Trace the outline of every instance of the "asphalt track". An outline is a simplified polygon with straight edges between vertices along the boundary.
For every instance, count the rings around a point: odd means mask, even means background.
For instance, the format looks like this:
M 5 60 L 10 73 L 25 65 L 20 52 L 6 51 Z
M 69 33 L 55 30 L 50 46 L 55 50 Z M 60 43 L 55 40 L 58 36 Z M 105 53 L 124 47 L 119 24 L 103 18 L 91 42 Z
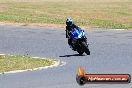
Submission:
M 86 34 L 88 38 L 89 46 L 91 53 L 90 57 L 86 55 L 82 56 L 78 56 L 76 52 L 72 51 L 69 47 L 67 43 L 67 39 L 65 37 L 65 33 L 64 28 L 60 28 L 38 27 L 21 26 L 5 25 L 0 25 L 0 53 L 10 54 L 31 55 L 31 56 L 46 57 L 59 59 L 66 62 L 66 65 L 48 69 L 33 71 L 29 71 L 20 73 L 10 74 L 1 74 L 0 77 L 0 88 L 132 88 L 132 84 L 87 84 L 83 86 L 79 86 L 76 82 L 76 77 L 77 69 L 80 65 L 81 66 L 85 69 L 87 73 L 127 73 L 132 75 L 132 31 L 130 30 L 122 30 L 118 31 L 114 30 L 85 30 Z

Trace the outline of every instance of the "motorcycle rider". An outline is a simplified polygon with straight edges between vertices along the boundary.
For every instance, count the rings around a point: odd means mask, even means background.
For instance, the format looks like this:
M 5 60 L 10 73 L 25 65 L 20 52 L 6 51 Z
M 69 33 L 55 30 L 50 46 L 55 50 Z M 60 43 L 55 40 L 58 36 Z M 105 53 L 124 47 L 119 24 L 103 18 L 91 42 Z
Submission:
M 68 43 L 70 47 L 71 49 L 72 47 L 72 50 L 76 51 L 76 49 L 72 42 L 72 40 L 70 36 L 72 31 L 75 29 L 80 30 L 80 28 L 76 25 L 74 24 L 71 18 L 67 18 L 66 23 L 66 38 L 68 38 Z M 85 40 L 87 44 L 87 38 L 85 36 Z

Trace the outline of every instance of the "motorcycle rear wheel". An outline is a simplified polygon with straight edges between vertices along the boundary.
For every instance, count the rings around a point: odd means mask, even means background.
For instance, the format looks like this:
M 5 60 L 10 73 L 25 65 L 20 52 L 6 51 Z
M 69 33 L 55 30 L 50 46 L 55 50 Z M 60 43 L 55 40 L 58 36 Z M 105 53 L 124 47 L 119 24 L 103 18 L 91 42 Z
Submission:
M 82 46 L 84 50 L 84 52 L 88 55 L 90 55 L 90 52 L 87 44 L 85 43 L 87 42 L 82 42 Z
M 85 51 L 79 50 L 76 51 L 80 54 L 78 55 L 82 55 L 84 52 Z

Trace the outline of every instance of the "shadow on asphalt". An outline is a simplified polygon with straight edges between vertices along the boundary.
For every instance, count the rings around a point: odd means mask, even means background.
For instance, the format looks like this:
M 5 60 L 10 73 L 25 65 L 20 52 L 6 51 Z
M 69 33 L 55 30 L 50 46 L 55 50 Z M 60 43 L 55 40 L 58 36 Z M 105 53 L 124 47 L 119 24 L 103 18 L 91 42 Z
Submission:
M 85 55 L 73 54 L 72 55 L 68 55 L 58 56 L 61 57 L 67 57 L 78 56 L 85 56 Z

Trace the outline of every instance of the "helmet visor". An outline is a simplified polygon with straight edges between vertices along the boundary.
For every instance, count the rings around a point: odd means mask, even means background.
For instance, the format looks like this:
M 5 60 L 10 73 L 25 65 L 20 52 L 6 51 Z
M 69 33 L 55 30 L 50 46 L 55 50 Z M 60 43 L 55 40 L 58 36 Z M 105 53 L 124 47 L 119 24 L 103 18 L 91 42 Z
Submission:
M 66 22 L 67 27 L 68 26 L 71 26 L 72 24 L 72 22 Z

